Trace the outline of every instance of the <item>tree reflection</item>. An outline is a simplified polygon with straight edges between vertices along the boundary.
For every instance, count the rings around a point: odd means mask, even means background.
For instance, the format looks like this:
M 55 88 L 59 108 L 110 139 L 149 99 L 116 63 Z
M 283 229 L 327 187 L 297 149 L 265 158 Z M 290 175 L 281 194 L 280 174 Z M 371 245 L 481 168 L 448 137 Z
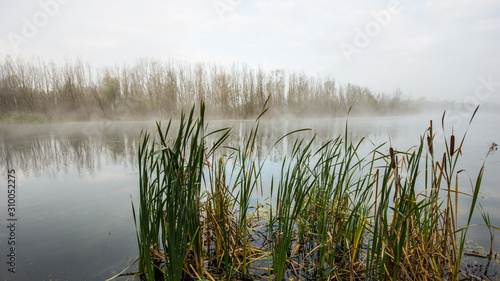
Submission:
M 143 122 L 109 123 L 76 123 L 29 125 L 0 125 L 0 164 L 5 178 L 7 169 L 14 168 L 22 171 L 26 176 L 33 177 L 47 176 L 54 179 L 60 174 L 76 170 L 79 176 L 92 176 L 105 165 L 112 165 L 135 169 L 137 165 L 137 148 L 141 140 L 141 130 L 154 131 L 156 125 L 152 122 Z M 258 141 L 256 149 L 260 157 L 267 156 L 267 161 L 278 162 L 291 152 L 294 138 L 311 138 L 314 134 L 318 134 L 318 140 L 312 150 L 318 149 L 325 141 L 335 138 L 345 133 L 346 120 L 341 118 L 336 119 L 296 120 L 262 120 L 259 126 Z M 383 126 L 367 119 L 356 119 L 349 121 L 348 137 L 354 141 L 365 137 L 375 140 L 387 139 L 388 133 L 394 138 L 403 131 L 400 127 L 390 132 L 391 124 L 385 120 Z M 207 132 L 226 127 L 232 127 L 232 134 L 225 146 L 236 148 L 241 145 L 252 127 L 258 125 L 253 121 L 213 121 L 208 123 Z M 307 127 L 311 130 L 293 134 L 278 143 L 275 142 L 289 132 Z M 207 138 L 208 145 L 217 138 L 215 134 Z M 172 126 L 177 126 L 174 121 Z

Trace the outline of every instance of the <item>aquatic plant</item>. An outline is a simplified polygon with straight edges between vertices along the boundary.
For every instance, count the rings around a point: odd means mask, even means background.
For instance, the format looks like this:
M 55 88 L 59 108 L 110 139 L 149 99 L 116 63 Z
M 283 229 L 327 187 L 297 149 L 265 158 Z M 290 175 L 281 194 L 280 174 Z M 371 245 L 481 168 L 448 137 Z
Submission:
M 391 147 L 384 153 L 385 144 L 374 146 L 365 153 L 367 145 L 364 138 L 355 143 L 349 140 L 347 123 L 345 134 L 322 144 L 319 149 L 313 149 L 316 139 L 299 138 L 294 141 L 289 156 L 284 157 L 279 175 L 274 175 L 270 185 L 271 199 L 252 205 L 262 184 L 262 170 L 266 159 L 258 156 L 255 149 L 259 125 L 258 119 L 241 147 L 222 148 L 231 131 L 228 127 L 205 135 L 204 105 L 200 104 L 200 117 L 194 118 L 194 106 L 187 116 L 182 113 L 176 136 L 171 137 L 172 121 L 164 129 L 158 122 L 156 138 L 143 132 L 143 141 L 138 151 L 140 187 L 139 207 L 133 206 L 139 252 L 139 271 L 145 280 L 195 280 L 264 279 L 283 280 L 289 278 L 332 280 L 353 279 L 364 280 L 459 280 L 465 240 L 476 208 L 484 168 L 483 164 L 469 192 L 460 187 L 459 174 L 465 172 L 457 167 L 467 131 L 458 144 L 454 134 L 444 138 L 444 151 L 440 154 L 432 122 L 416 148 L 406 151 L 399 151 Z M 458 209 L 469 208 L 466 224 L 460 228 Z M 483 218 L 490 232 L 491 244 L 494 237 L 488 214 L 483 213 Z M 459 197 L 471 197 L 471 203 L 466 206 L 459 206 Z M 211 144 L 206 143 L 208 135 L 218 135 Z M 302 129 L 290 133 L 277 140 L 279 142 Z

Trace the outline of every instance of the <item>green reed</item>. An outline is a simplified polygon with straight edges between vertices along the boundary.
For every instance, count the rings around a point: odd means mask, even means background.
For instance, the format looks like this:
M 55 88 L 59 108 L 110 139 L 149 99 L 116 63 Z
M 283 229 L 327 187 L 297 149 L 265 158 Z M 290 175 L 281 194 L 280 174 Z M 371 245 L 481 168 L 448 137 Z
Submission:
M 137 238 L 140 252 L 139 263 L 139 270 L 149 280 L 154 280 L 159 275 L 163 275 L 166 280 L 182 280 L 183 270 L 187 264 L 199 275 L 203 275 L 203 251 L 201 227 L 202 226 L 201 193 L 202 178 L 206 152 L 204 130 L 204 106 L 200 105 L 200 118 L 194 120 L 194 106 L 187 117 L 182 113 L 176 138 L 172 142 L 168 138 L 172 124 L 170 121 L 164 131 L 157 122 L 157 141 L 150 139 L 150 135 L 146 134 L 142 145 L 139 151 L 140 182 L 139 219 L 136 219 L 134 206 L 134 219 L 137 226 Z M 210 151 L 214 151 L 227 135 L 225 133 Z M 190 264 L 188 258 L 192 261 Z
M 230 277 L 232 269 L 231 265 L 235 264 L 233 250 L 235 246 L 231 238 L 235 231 L 235 227 L 230 218 L 233 216 L 232 211 L 232 195 L 227 186 L 226 177 L 226 167 L 228 166 L 227 159 L 221 158 L 214 165 L 209 167 L 209 181 L 210 191 L 206 202 L 207 224 L 207 250 L 215 260 L 215 267 L 222 268 Z
M 254 279 L 385 280 L 458 280 L 466 235 L 476 208 L 484 167 L 482 167 L 469 192 L 460 188 L 459 174 L 464 172 L 456 168 L 467 132 L 457 144 L 454 134 L 444 139 L 444 151 L 439 153 L 432 122 L 417 147 L 407 151 L 398 151 L 391 147 L 388 153 L 383 152 L 383 144 L 367 150 L 366 139 L 355 142 L 349 140 L 347 127 L 344 135 L 326 142 L 317 149 L 313 149 L 316 139 L 295 139 L 290 155 L 282 161 L 280 174 L 272 179 L 270 187 L 272 196 L 268 202 L 269 209 L 252 205 L 262 184 L 262 175 L 266 158 L 260 158 L 257 152 L 259 120 L 249 133 L 241 147 L 221 149 L 230 135 L 229 127 L 205 135 L 204 105 L 200 104 L 200 117 L 194 117 L 194 107 L 187 116 L 182 114 L 176 135 L 171 121 L 164 130 L 158 122 L 156 136 L 145 133 L 138 151 L 140 187 L 138 208 L 132 204 L 136 226 L 139 252 L 139 270 L 145 280 L 215 280 Z M 458 228 L 459 196 L 468 196 L 472 198 L 465 227 Z M 492 244 L 494 227 L 490 223 L 489 216 L 483 213 L 483 218 L 489 230 Z M 220 134 L 211 145 L 207 145 L 207 135 Z M 277 142 L 303 130 L 298 130 L 283 136 Z
M 311 175 L 308 169 L 308 157 L 314 139 L 304 145 L 304 141 L 295 141 L 292 151 L 292 161 L 286 166 L 287 158 L 283 160 L 281 171 L 281 177 L 278 184 L 277 193 L 277 203 L 275 214 L 271 211 L 269 228 L 274 241 L 271 250 L 272 254 L 275 279 L 282 280 L 285 276 L 285 269 L 286 263 L 290 256 L 289 254 L 291 245 L 297 226 L 297 222 L 300 216 L 301 212 L 305 209 L 306 197 L 313 183 L 311 181 Z M 274 190 L 274 184 L 271 184 L 271 194 Z
M 416 150 L 409 152 L 397 152 L 391 147 L 386 159 L 380 192 L 377 198 L 377 209 L 374 213 L 374 225 L 371 234 L 372 241 L 367 253 L 367 268 L 376 269 L 370 273 L 373 279 L 396 280 L 402 279 L 409 280 L 442 280 L 447 279 L 458 280 L 466 234 L 476 207 L 484 166 L 481 169 L 470 194 L 460 190 L 458 176 L 463 170 L 456 171 L 456 167 L 465 137 L 465 133 L 460 144 L 455 147 L 455 135 L 450 136 L 450 142 L 445 138 L 445 150 L 440 161 L 434 158 L 437 154 L 432 123 L 427 133 L 427 143 L 421 138 L 420 144 Z M 466 227 L 458 230 L 458 199 L 459 195 L 472 196 Z M 421 169 L 421 161 L 425 161 L 425 170 Z M 424 181 L 420 180 L 423 173 Z
M 257 164 L 252 158 L 256 143 L 255 143 L 258 130 L 258 124 L 251 130 L 249 136 L 244 144 L 243 148 L 237 150 L 236 159 L 236 163 L 233 167 L 232 174 L 236 174 L 235 185 L 234 183 L 233 191 L 237 193 L 234 203 L 238 205 L 232 207 L 238 210 L 238 218 L 239 218 L 236 230 L 236 237 L 238 241 L 241 241 L 240 254 L 241 252 L 241 272 L 245 277 L 247 274 L 247 266 L 252 254 L 252 250 L 250 245 L 249 226 L 249 217 L 250 201 L 253 196 L 258 184 L 258 179 L 260 175 L 262 167 Z

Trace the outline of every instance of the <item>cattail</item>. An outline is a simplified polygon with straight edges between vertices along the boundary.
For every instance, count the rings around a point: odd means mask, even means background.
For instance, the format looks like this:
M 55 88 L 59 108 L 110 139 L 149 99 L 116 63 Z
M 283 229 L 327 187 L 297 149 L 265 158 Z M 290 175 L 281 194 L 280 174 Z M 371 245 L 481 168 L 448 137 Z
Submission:
M 454 153 L 455 140 L 455 137 L 452 133 L 450 140 L 450 151 L 452 157 Z
M 433 136 L 433 124 L 432 120 L 430 120 L 429 135 L 432 136 Z
M 388 152 L 390 152 L 392 167 L 394 170 L 396 167 L 396 161 L 397 161 L 394 157 L 394 150 L 391 146 L 390 148 L 390 151 Z
M 429 146 L 429 151 L 432 157 L 433 155 L 433 148 L 432 141 L 430 136 L 427 137 L 428 148 Z

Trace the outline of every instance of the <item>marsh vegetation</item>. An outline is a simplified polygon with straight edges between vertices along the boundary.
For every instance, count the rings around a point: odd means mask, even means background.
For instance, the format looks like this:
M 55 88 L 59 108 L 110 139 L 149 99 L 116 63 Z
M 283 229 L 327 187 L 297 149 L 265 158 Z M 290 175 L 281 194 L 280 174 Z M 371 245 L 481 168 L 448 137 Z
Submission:
M 293 142 L 291 153 L 283 157 L 278 176 L 272 178 L 268 186 L 264 186 L 262 176 L 267 156 L 256 153 L 259 119 L 239 147 L 224 147 L 232 129 L 226 128 L 207 133 L 204 118 L 205 107 L 201 104 L 196 118 L 194 106 L 188 114 L 182 114 L 178 128 L 174 132 L 170 121 L 165 127 L 158 122 L 155 134 L 144 132 L 138 151 L 140 189 L 139 202 L 133 205 L 139 253 L 139 275 L 146 280 L 247 280 L 251 279 L 360 280 L 458 280 L 464 276 L 462 265 L 465 242 L 473 214 L 477 210 L 484 165 L 479 168 L 478 174 L 463 182 L 461 175 L 466 172 L 457 165 L 462 154 L 465 136 L 444 135 L 444 146 L 437 146 L 432 121 L 416 147 L 403 151 L 391 148 L 385 154 L 379 144 L 367 151 L 364 147 L 365 138 L 355 141 L 348 138 L 348 123 L 344 135 L 313 145 L 319 140 L 300 137 L 301 130 L 293 131 L 276 140 L 275 145 L 285 140 Z M 488 213 L 480 210 L 493 241 L 495 227 L 490 224 Z M 459 210 L 466 210 L 466 222 L 459 222 Z M 270 189 L 270 196 L 262 199 L 262 189 Z M 207 136 L 217 136 L 208 143 Z M 465 205 L 462 197 L 468 197 Z

